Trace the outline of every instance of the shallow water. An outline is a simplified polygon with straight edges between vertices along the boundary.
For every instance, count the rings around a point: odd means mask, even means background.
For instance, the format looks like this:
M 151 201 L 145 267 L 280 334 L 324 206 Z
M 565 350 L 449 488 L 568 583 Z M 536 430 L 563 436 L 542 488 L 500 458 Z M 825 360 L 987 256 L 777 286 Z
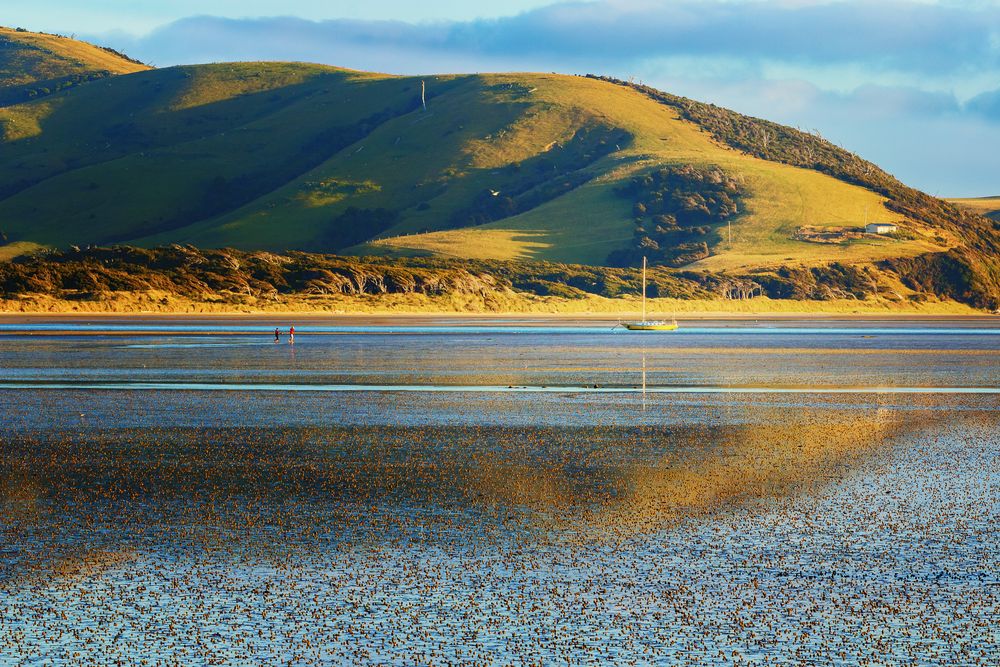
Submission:
M 1000 661 L 1000 395 L 1000 375 L 997 332 L 957 333 L 938 327 L 900 327 L 891 335 L 785 327 L 765 334 L 736 331 L 647 336 L 576 330 L 489 334 L 451 329 L 436 333 L 345 332 L 298 337 L 295 347 L 241 335 L 179 334 L 0 337 L 0 665 L 137 663 L 450 664 L 471 662 L 511 664 L 988 664 Z
M 749 326 L 684 327 L 680 331 L 631 333 L 606 327 L 481 327 L 469 326 L 413 327 L 300 326 L 297 344 L 274 344 L 267 328 L 245 324 L 96 324 L 59 322 L 24 325 L 0 324 L 0 381 L 6 388 L 22 383 L 78 383 L 91 387 L 104 383 L 251 385 L 416 386 L 427 388 L 443 386 L 504 388 L 513 387 L 627 388 L 636 386 L 659 387 L 827 388 L 956 387 L 996 388 L 1000 382 L 1000 328 L 943 322 L 928 326 L 819 326 L 822 322 Z M 94 327 L 117 328 L 117 335 L 92 335 Z M 82 335 L 41 335 L 48 327 Z M 34 332 L 39 335 L 3 336 L 4 331 Z M 256 334 L 232 334 L 234 329 L 261 331 Z M 149 336 L 157 327 L 164 332 Z

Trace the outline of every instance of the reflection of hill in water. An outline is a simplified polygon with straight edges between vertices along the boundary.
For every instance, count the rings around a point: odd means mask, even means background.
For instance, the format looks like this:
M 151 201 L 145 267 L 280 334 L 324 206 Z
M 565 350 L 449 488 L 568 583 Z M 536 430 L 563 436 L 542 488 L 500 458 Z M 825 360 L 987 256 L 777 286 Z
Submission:
M 921 421 L 884 410 L 874 414 L 810 409 L 791 411 L 762 407 L 754 423 L 669 426 L 527 427 L 357 427 L 185 429 L 133 429 L 39 432 L 9 438 L 0 456 L 0 482 L 7 577 L 36 569 L 73 574 L 108 563 L 133 550 L 250 550 L 260 555 L 356 544 L 397 545 L 413 539 L 438 541 L 444 547 L 483 542 L 615 539 L 664 528 L 687 517 L 725 510 L 727 506 L 814 490 L 845 475 L 870 452 Z

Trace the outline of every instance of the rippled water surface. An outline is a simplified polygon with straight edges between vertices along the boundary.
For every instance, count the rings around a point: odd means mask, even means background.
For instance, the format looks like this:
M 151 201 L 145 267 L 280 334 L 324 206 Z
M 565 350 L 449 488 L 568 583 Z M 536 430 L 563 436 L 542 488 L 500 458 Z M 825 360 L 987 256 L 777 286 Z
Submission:
M 996 664 L 1000 659 L 1000 331 L 987 324 L 744 323 L 686 327 L 682 334 L 629 334 L 603 326 L 516 326 L 378 327 L 303 325 L 294 345 L 271 342 L 272 324 L 131 322 L 113 327 L 48 322 L 0 326 L 0 664 L 482 664 Z

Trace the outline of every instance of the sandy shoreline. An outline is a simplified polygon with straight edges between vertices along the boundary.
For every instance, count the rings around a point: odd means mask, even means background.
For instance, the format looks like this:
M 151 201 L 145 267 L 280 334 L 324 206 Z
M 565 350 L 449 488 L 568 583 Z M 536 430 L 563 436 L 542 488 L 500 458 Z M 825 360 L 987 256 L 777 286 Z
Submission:
M 189 299 L 161 293 L 114 292 L 95 299 L 69 299 L 38 295 L 14 299 L 0 299 L 0 322 L 23 322 L 44 318 L 174 321 L 263 321 L 280 323 L 313 321 L 332 322 L 466 322 L 472 321 L 611 322 L 640 319 L 641 300 L 631 297 L 606 298 L 593 295 L 577 299 L 519 294 L 467 295 L 384 294 L 356 296 L 338 295 L 300 297 L 294 295 L 278 299 L 246 299 L 235 301 Z M 957 302 L 929 300 L 925 302 L 845 299 L 821 301 L 777 300 L 761 297 L 750 300 L 692 300 L 668 298 L 647 298 L 647 312 L 650 319 L 712 320 L 867 319 L 942 319 L 991 318 L 990 314 Z
M 10 334 L 12 326 L 38 324 L 57 325 L 116 323 L 160 325 L 207 324 L 220 328 L 229 323 L 238 328 L 251 324 L 273 327 L 346 326 L 612 326 L 619 321 L 641 319 L 639 299 L 594 297 L 579 299 L 521 296 L 502 303 L 487 303 L 480 299 L 389 294 L 357 297 L 290 298 L 286 300 L 235 304 L 120 292 L 95 300 L 72 301 L 38 297 L 0 301 L 0 325 Z M 834 322 L 923 322 L 932 323 L 953 322 L 968 326 L 997 325 L 1000 317 L 954 302 L 895 303 L 884 301 L 839 300 L 827 301 L 795 301 L 760 298 L 745 301 L 654 298 L 646 300 L 649 319 L 677 319 L 683 328 L 685 322 L 696 322 L 701 326 L 755 323 L 817 322 L 828 326 Z
M 309 327 L 477 327 L 481 326 L 502 327 L 574 327 L 614 326 L 620 319 L 604 314 L 519 314 L 427 313 L 413 314 L 323 314 L 294 312 L 290 313 L 46 313 L 40 314 L 0 313 L 0 337 L 45 335 L 102 336 L 124 336 L 163 335 L 162 326 L 205 325 L 219 327 L 214 330 L 170 331 L 171 335 L 260 336 L 262 331 L 226 330 L 226 325 L 280 328 L 283 333 L 293 324 L 300 335 L 310 335 Z M 817 324 L 821 326 L 883 323 L 889 326 L 900 326 L 908 323 L 938 325 L 950 324 L 961 327 L 987 327 L 1000 325 L 1000 316 L 990 315 L 895 313 L 769 313 L 761 314 L 704 312 L 679 314 L 677 318 L 682 327 L 688 322 L 700 327 L 716 327 L 777 324 L 794 325 Z M 114 330 L 115 325 L 150 325 L 150 330 Z M 82 324 L 99 327 L 104 324 L 109 327 L 81 331 L 74 327 Z M 51 326 L 66 325 L 66 329 L 30 329 L 34 325 Z M 18 325 L 30 327 L 24 331 L 7 328 Z M 324 336 L 348 332 L 323 332 Z

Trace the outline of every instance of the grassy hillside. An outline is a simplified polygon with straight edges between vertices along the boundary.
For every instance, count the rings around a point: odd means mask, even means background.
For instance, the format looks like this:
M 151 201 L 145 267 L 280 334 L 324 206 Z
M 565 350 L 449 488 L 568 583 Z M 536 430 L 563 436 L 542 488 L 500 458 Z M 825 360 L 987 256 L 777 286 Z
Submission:
M 906 187 L 877 167 L 814 136 L 644 87 L 609 79 L 541 74 L 509 74 L 400 77 L 298 63 L 238 63 L 149 69 L 103 50 L 54 37 L 10 32 L 9 43 L 51 43 L 49 65 L 89 55 L 111 58 L 120 68 L 103 77 L 0 108 L 0 257 L 41 246 L 127 243 L 146 247 L 178 242 L 200 246 L 387 256 L 531 260 L 597 265 L 632 265 L 646 254 L 653 263 L 690 271 L 744 273 L 779 279 L 785 273 L 831 266 L 882 266 L 913 274 L 953 275 L 952 259 L 978 277 L 976 295 L 988 294 L 999 281 L 994 223 Z M 858 232 L 865 221 L 892 221 L 902 228 L 896 235 L 880 236 Z M 19 47 L 0 57 L 8 71 L 20 71 L 31 48 Z M 11 77 L 1 92 L 27 85 Z
M 86 82 L 119 74 L 125 74 L 149 69 L 149 67 L 115 51 L 64 37 L 8 28 L 0 26 L 0 105 L 12 104 L 42 97 Z
M 672 163 L 718 168 L 743 184 L 747 195 L 722 235 L 719 224 L 706 224 L 705 253 L 696 266 L 713 269 L 874 260 L 944 250 L 959 240 L 915 221 L 907 238 L 868 238 L 841 243 L 817 243 L 799 238 L 798 230 L 855 227 L 868 218 L 902 222 L 907 216 L 884 209 L 885 196 L 820 172 L 759 158 L 725 145 L 673 109 L 638 91 L 593 78 L 526 74 L 408 78 L 355 72 L 305 64 L 243 63 L 184 67 L 134 73 L 0 109 L 5 144 L 0 163 L 0 229 L 9 240 L 54 245 L 120 242 L 147 244 L 180 241 L 202 246 L 356 252 L 360 253 L 548 260 L 598 264 L 641 241 L 632 201 L 619 190 L 632 177 Z M 421 85 L 426 86 L 426 110 L 421 102 Z
M 862 246 L 825 246 L 797 241 L 794 236 L 799 226 L 834 227 L 863 224 L 867 210 L 881 219 L 898 221 L 901 217 L 882 208 L 884 197 L 816 172 L 758 159 L 720 145 L 693 123 L 682 120 L 676 112 L 636 91 L 619 88 L 594 79 L 549 76 L 521 78 L 532 86 L 543 115 L 561 116 L 566 108 L 583 108 L 630 133 L 634 140 L 603 160 L 599 177 L 568 195 L 521 214 L 471 229 L 389 239 L 373 244 L 380 249 L 386 248 L 430 251 L 458 256 L 485 256 L 589 262 L 629 243 L 634 232 L 633 202 L 614 193 L 631 176 L 665 164 L 716 165 L 743 181 L 750 193 L 744 213 L 733 223 L 732 243 L 715 244 L 713 256 L 702 263 L 711 268 L 736 268 L 795 261 L 810 262 L 916 254 L 948 245 L 922 235 L 907 241 L 894 240 L 887 249 L 885 240 L 871 239 Z M 523 134 L 515 140 L 541 145 L 545 138 Z

